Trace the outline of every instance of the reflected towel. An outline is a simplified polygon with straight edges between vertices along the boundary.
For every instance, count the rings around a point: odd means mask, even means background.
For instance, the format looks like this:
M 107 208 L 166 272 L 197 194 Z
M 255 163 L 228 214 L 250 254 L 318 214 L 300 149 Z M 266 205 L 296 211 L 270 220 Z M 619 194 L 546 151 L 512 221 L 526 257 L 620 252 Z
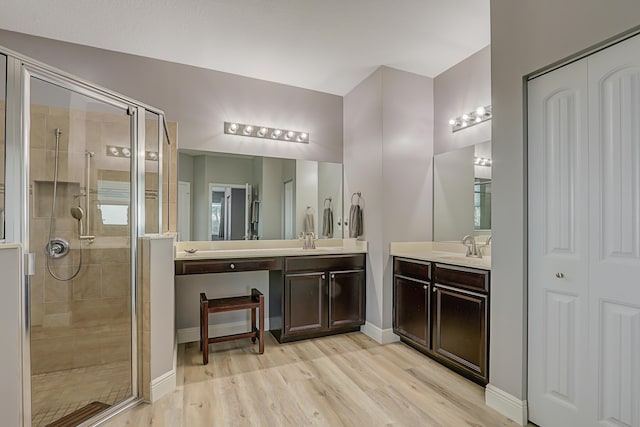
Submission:
M 349 218 L 349 237 L 354 237 L 356 238 L 363 235 L 363 212 L 361 207 L 357 204 L 353 204 L 350 209 Z
M 324 208 L 323 215 L 323 223 L 322 236 L 330 238 L 334 237 L 333 236 L 333 214 L 331 208 L 327 207 L 328 208 Z
M 259 221 L 259 203 L 256 199 L 252 202 L 251 221 L 253 223 L 258 223 Z
M 314 216 L 313 212 L 309 209 L 308 209 L 305 215 L 304 223 L 304 227 L 303 228 L 305 233 L 314 232 L 315 229 Z

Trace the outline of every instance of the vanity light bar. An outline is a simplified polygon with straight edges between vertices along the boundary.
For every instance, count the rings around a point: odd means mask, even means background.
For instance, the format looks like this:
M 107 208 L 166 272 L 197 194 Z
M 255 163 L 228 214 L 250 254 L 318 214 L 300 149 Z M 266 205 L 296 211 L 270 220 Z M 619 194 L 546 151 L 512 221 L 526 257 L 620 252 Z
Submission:
M 487 105 L 489 106 L 479 107 L 474 111 L 464 114 L 459 117 L 450 119 L 448 124 L 451 125 L 452 132 L 455 132 L 489 120 L 492 118 L 492 109 L 491 105 Z
M 478 166 L 488 166 L 488 167 L 492 166 L 492 161 L 490 158 L 474 157 L 474 164 Z
M 309 143 L 310 136 L 308 132 L 295 131 L 285 129 L 236 123 L 234 122 L 224 122 L 224 133 L 226 134 L 251 137 L 259 138 L 304 143 Z
M 131 149 L 128 147 L 123 147 L 107 145 L 106 150 L 106 155 L 112 157 L 131 158 Z M 152 151 L 145 151 L 145 159 L 151 161 L 158 161 L 159 157 L 158 152 Z

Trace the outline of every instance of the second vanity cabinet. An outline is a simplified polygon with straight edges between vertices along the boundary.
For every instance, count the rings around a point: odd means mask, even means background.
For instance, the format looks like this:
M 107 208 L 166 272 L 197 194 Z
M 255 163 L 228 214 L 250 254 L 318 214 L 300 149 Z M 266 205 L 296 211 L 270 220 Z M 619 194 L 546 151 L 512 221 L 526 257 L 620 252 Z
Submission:
M 438 263 L 400 258 L 396 257 L 394 261 L 394 301 L 393 330 L 404 341 L 475 381 L 484 384 L 488 383 L 488 340 L 489 336 L 488 319 L 489 271 Z
M 355 255 L 311 256 L 285 257 L 283 272 L 273 272 L 270 276 L 270 330 L 280 342 L 284 342 L 336 333 L 359 330 L 360 325 L 364 324 L 365 314 L 365 257 L 362 253 Z

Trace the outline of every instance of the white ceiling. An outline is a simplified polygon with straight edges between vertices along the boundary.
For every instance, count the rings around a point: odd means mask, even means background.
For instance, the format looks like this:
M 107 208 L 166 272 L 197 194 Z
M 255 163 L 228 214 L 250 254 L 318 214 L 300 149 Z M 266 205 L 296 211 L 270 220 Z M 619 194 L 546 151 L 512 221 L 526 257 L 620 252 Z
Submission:
M 490 43 L 489 0 L 54 0 L 2 0 L 0 28 L 76 43 L 202 67 L 340 95 L 344 95 L 381 65 L 434 77 Z

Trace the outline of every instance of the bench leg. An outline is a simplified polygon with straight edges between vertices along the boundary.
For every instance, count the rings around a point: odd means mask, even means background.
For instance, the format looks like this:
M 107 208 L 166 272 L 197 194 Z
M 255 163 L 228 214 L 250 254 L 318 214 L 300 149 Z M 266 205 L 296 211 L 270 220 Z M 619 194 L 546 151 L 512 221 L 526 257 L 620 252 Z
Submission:
M 256 310 L 257 309 L 253 308 L 251 310 L 251 331 L 256 331 Z M 251 339 L 252 343 L 255 343 L 256 341 L 256 337 L 252 337 Z
M 203 307 L 201 319 L 201 333 L 202 347 L 203 361 L 203 365 L 207 365 L 208 363 L 209 344 L 208 337 L 208 304 L 205 303 Z
M 259 298 L 260 303 L 259 306 L 260 317 L 259 332 L 259 354 L 263 354 L 264 352 L 264 300 L 264 296 L 261 294 Z

